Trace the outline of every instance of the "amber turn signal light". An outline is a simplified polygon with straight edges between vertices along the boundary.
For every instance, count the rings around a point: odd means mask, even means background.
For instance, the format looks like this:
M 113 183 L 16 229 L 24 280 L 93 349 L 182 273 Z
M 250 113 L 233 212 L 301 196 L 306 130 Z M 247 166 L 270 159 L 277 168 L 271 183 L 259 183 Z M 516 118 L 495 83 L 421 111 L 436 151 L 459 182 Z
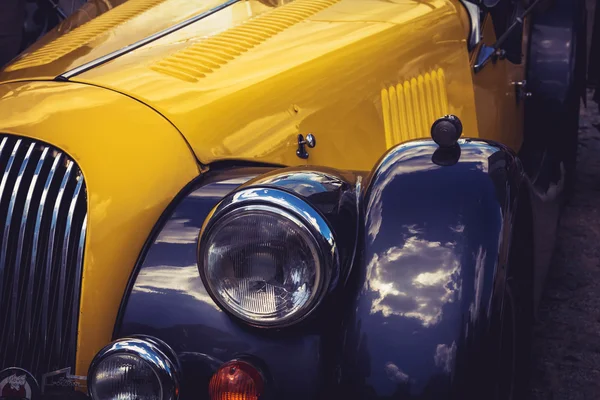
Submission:
M 239 360 L 233 360 L 222 365 L 212 377 L 209 386 L 209 390 L 210 400 L 259 400 L 264 388 L 264 381 L 262 375 L 257 368 L 247 362 Z

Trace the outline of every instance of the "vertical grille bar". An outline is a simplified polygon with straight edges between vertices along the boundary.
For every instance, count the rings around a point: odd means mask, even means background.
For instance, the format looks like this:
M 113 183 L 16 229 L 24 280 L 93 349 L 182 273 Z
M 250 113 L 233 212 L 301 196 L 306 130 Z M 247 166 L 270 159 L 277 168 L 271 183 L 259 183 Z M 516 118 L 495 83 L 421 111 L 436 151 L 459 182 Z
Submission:
M 73 294 L 74 296 L 70 310 L 70 314 L 66 320 L 71 321 L 71 331 L 69 336 L 70 340 L 67 347 L 67 359 L 73 359 L 75 354 L 77 333 L 78 326 L 77 324 L 79 313 L 81 278 L 82 271 L 79 267 L 76 271 L 74 279 L 74 287 Z M 84 218 L 79 237 L 77 245 L 76 265 L 82 265 L 83 261 L 83 254 L 85 246 L 85 240 L 87 228 L 87 214 Z
M 46 257 L 46 266 L 44 287 L 42 305 L 42 323 L 44 346 L 47 348 L 50 344 L 48 335 L 50 334 L 48 317 L 51 299 L 50 293 L 52 280 L 52 274 L 54 271 L 55 258 L 54 256 L 56 235 L 59 213 L 62 200 L 73 166 L 72 162 L 68 160 L 68 165 L 62 179 L 61 184 L 53 209 Z M 57 326 L 62 323 L 57 322 Z
M 37 269 L 38 259 L 38 252 L 41 253 L 40 246 L 40 237 L 44 232 L 42 232 L 42 221 L 46 207 L 46 201 L 51 187 L 54 181 L 54 177 L 59 166 L 63 154 L 57 154 L 51 169 L 46 180 L 43 191 L 36 218 L 34 233 L 34 239 L 32 251 L 32 256 L 31 267 L 35 270 Z M 46 344 L 46 334 L 42 327 L 42 340 L 43 342 L 41 347 L 45 348 Z M 36 293 L 39 300 L 43 301 L 47 298 L 41 299 L 40 293 Z M 34 347 L 38 348 L 41 346 L 37 342 Z M 43 270 L 38 273 L 45 273 Z M 44 267 L 42 262 L 40 267 Z M 47 274 L 46 272 L 46 280 L 48 279 Z M 47 265 L 45 269 L 49 269 Z M 46 291 L 42 290 L 43 294 Z M 31 301 L 34 301 L 32 297 Z
M 49 147 L 44 147 L 30 183 L 27 193 L 26 200 L 20 226 L 16 260 L 15 265 L 21 265 L 23 258 L 23 254 L 26 250 L 25 236 L 33 194 L 37 186 L 37 182 L 49 151 Z M 21 296 L 19 301 L 26 304 L 26 307 L 24 323 L 25 323 L 22 341 L 26 341 L 26 345 L 30 344 L 31 338 L 31 309 L 33 293 L 33 284 L 35 277 L 34 273 L 35 269 L 30 266 L 27 277 L 24 281 L 24 286 L 20 288 Z M 17 344 L 17 352 L 19 352 L 19 347 L 20 341 Z
M 2 247 L 0 250 L 0 299 L 2 299 L 5 285 L 4 282 L 5 271 L 8 248 L 8 235 L 10 227 L 10 215 L 7 214 L 2 239 Z M 15 157 L 21 142 L 19 139 L 14 146 L 12 152 L 5 169 L 2 180 L 0 183 L 0 202 L 2 202 L 5 191 L 8 192 L 6 188 L 10 172 L 14 163 Z M 5 333 L 5 328 L 1 331 Z M 4 325 L 6 328 L 6 323 Z
M 83 183 L 83 179 L 78 179 L 77 184 L 70 202 L 64 235 L 60 265 L 59 284 L 58 295 L 57 320 L 62 321 L 63 320 L 65 296 L 65 290 L 67 277 L 68 259 L 71 252 L 70 242 L 70 238 L 72 230 L 72 224 L 76 206 Z M 61 323 L 57 324 L 56 335 L 57 340 L 56 347 L 58 354 L 62 354 L 63 326 Z
M 21 137 L 0 134 L 0 228 L 0 322 L 0 369 L 12 366 L 20 367 L 30 371 L 39 379 L 45 373 L 73 366 L 77 339 L 77 326 L 87 218 L 87 193 L 84 178 L 77 164 L 65 154 L 52 146 Z
M 13 343 L 15 339 L 17 326 L 16 325 L 18 298 L 18 290 L 21 264 L 15 263 L 14 268 L 13 276 L 12 293 L 11 310 L 9 318 L 9 324 L 12 328 L 9 334 L 8 339 L 10 343 Z M 35 144 L 36 143 L 31 143 L 23 160 L 15 183 L 13 187 L 13 191 L 11 197 L 7 216 L 6 225 L 10 224 L 15 211 L 15 205 L 20 186 L 26 169 L 29 163 Z M 9 236 L 6 231 L 3 240 Z

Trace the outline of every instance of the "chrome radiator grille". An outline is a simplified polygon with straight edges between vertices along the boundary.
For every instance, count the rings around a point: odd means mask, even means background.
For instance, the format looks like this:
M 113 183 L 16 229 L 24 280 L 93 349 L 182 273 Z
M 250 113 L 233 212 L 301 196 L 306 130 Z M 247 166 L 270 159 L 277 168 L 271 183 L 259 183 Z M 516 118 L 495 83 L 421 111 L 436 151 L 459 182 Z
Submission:
M 39 379 L 46 372 L 73 366 L 76 346 L 80 290 L 87 215 L 86 187 L 82 174 L 75 162 L 66 154 L 47 144 L 16 136 L 0 134 L 0 364 L 2 368 L 17 366 L 30 371 Z

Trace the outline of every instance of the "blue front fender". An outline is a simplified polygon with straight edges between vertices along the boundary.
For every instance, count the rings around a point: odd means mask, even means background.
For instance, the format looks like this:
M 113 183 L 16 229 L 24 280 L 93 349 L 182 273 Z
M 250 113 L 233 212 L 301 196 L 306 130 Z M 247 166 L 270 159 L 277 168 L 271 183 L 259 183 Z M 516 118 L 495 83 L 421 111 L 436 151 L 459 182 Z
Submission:
M 420 399 L 491 398 L 494 362 L 497 352 L 499 317 L 501 310 L 510 235 L 515 216 L 513 212 L 523 173 L 519 162 L 506 148 L 483 141 L 460 140 L 460 156 L 442 166 L 435 162 L 437 146 L 430 139 L 402 144 L 386 154 L 367 182 L 364 199 L 364 214 L 363 252 L 354 272 L 355 289 L 347 307 L 343 325 L 343 342 L 339 362 L 341 389 L 346 399 Z

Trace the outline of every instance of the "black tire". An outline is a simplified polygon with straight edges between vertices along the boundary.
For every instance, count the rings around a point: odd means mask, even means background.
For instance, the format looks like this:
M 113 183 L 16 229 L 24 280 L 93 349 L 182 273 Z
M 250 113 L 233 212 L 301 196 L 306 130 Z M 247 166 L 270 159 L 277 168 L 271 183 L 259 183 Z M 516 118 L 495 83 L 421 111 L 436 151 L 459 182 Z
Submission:
M 565 204 L 572 195 L 575 185 L 577 173 L 577 157 L 579 125 L 581 99 L 585 94 L 586 83 L 587 45 L 586 41 L 587 27 L 587 21 L 585 4 L 581 1 L 575 1 L 576 6 L 575 15 L 575 23 L 579 28 L 576 34 L 577 39 L 574 42 L 574 46 L 571 57 L 574 61 L 573 71 L 574 77 L 572 85 L 569 89 L 567 98 L 564 104 L 564 108 L 565 124 L 564 128 L 567 138 L 563 159 L 566 171 L 565 190 Z
M 516 380 L 518 375 L 516 371 L 517 362 L 516 339 L 517 334 L 515 312 L 515 302 L 511 287 L 507 286 L 504 294 L 501 324 L 501 333 L 498 380 L 496 400 L 513 400 L 517 399 L 516 395 L 517 389 L 517 384 Z
M 512 340 L 513 362 L 513 377 L 512 375 L 513 388 L 511 397 L 506 397 L 507 400 L 518 400 L 527 398 L 531 375 L 534 314 L 533 281 L 532 277 L 524 275 L 528 271 L 521 271 L 523 273 L 510 277 L 505 295 L 505 305 L 507 317 L 503 322 L 503 343 L 510 342 L 510 338 L 505 338 L 504 331 L 505 326 L 508 335 L 513 334 Z M 532 266 L 526 266 L 529 271 L 533 270 Z M 512 321 L 508 319 L 512 317 Z
M 544 193 L 551 184 L 564 177 L 563 203 L 566 203 L 573 191 L 576 179 L 576 168 L 579 122 L 580 99 L 585 92 L 586 44 L 586 20 L 585 3 L 581 0 L 555 0 L 549 8 L 535 13 L 533 17 L 530 39 L 527 86 L 534 96 L 526 103 L 526 134 L 524 148 L 533 154 L 532 159 L 538 160 L 540 164 L 531 166 L 531 176 L 541 176 L 540 182 L 535 185 Z

